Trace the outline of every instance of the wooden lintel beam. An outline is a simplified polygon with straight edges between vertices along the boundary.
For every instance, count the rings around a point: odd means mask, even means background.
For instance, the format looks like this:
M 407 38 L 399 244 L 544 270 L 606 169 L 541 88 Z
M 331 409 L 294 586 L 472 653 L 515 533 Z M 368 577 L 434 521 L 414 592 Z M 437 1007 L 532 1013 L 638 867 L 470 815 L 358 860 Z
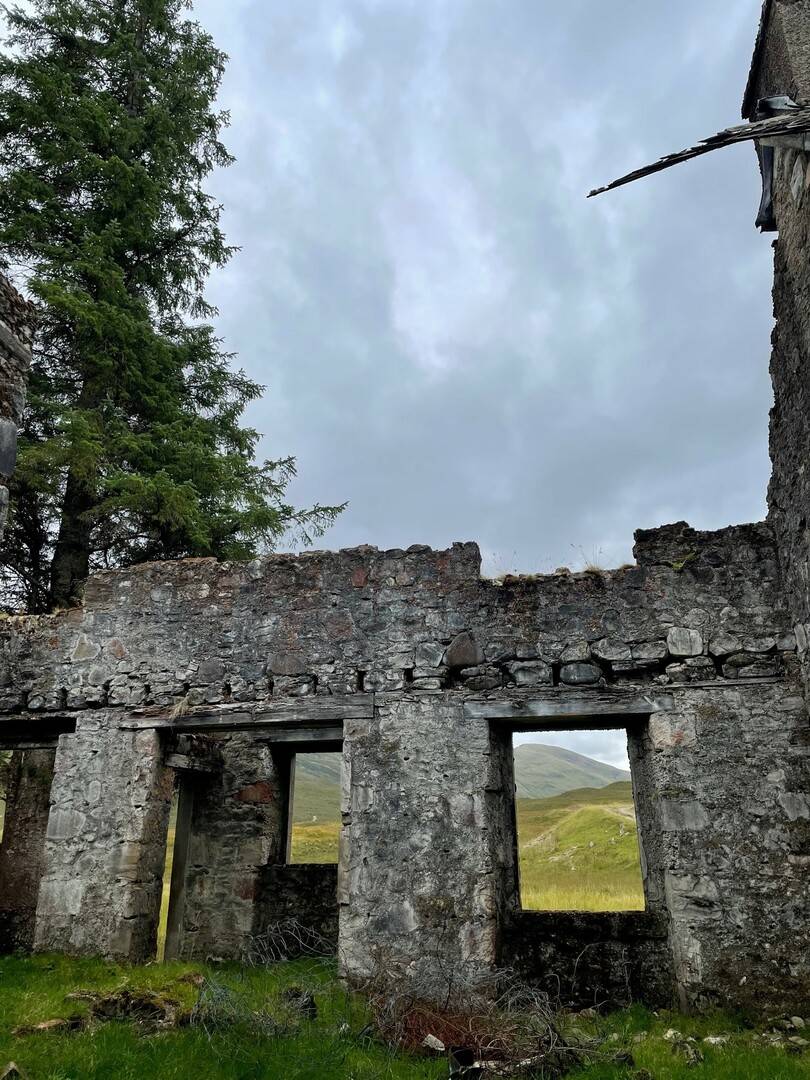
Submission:
M 645 698 L 634 696 L 625 698 L 567 691 L 546 698 L 519 700 L 490 700 L 465 702 L 464 715 L 471 719 L 485 719 L 512 723 L 537 719 L 544 721 L 578 721 L 596 723 L 612 721 L 622 727 L 626 722 L 641 719 L 653 712 L 672 707 L 674 701 L 667 695 L 656 695 Z
M 264 729 L 256 733 L 256 740 L 260 742 L 292 744 L 316 743 L 321 744 L 339 744 L 343 738 L 343 725 L 330 725 L 321 727 L 287 727 Z
M 118 725 L 123 730 L 165 729 L 180 732 L 221 731 L 246 731 L 275 728 L 282 725 L 290 727 L 319 727 L 342 724 L 345 720 L 369 719 L 373 717 L 373 694 L 359 694 L 342 696 L 325 695 L 321 697 L 305 698 L 266 702 L 255 705 L 233 705 L 193 707 L 184 713 L 174 716 L 169 711 L 152 709 L 137 710 L 127 715 Z
M 212 774 L 222 771 L 222 763 L 212 758 L 202 758 L 184 754 L 172 752 L 165 755 L 164 764 L 169 767 L 182 771 Z
M 47 749 L 56 749 L 58 745 L 58 735 L 51 738 L 32 738 L 4 739 L 0 738 L 0 751 L 36 750 Z

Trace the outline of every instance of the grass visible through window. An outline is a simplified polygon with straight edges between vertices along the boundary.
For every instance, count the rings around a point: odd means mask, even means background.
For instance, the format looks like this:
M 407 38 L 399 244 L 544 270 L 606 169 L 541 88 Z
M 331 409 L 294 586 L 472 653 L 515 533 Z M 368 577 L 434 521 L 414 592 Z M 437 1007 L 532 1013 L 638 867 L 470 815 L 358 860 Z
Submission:
M 292 841 L 289 861 L 294 864 L 337 863 L 340 825 L 341 772 L 342 754 L 335 752 L 323 753 L 300 753 L 296 755 L 294 788 Z
M 561 747 L 527 743 L 515 747 L 515 772 L 517 791 L 517 819 L 522 908 L 528 910 L 569 910 L 596 911 L 642 910 L 645 906 L 633 796 L 629 773 Z M 525 797 L 540 792 L 544 797 Z

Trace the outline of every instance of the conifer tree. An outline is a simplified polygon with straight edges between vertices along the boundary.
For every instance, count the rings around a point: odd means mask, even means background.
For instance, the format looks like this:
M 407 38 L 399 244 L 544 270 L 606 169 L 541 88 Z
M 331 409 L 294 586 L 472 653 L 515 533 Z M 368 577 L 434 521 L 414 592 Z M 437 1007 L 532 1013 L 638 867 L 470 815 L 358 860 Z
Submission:
M 14 277 L 40 304 L 40 321 L 3 560 L 7 600 L 38 611 L 75 602 L 81 582 L 94 567 L 189 555 L 247 559 L 291 529 L 309 538 L 330 524 L 340 507 L 292 508 L 284 496 L 295 465 L 290 458 L 256 465 L 257 431 L 239 424 L 245 407 L 264 389 L 233 368 L 209 321 L 215 313 L 203 295 L 210 269 L 224 265 L 232 254 L 220 228 L 220 207 L 202 186 L 213 169 L 232 161 L 220 137 L 228 117 L 214 106 L 226 59 L 199 25 L 184 16 L 185 0 L 30 0 L 26 7 L 1 8 L 10 34 L 0 61 L 0 246 Z

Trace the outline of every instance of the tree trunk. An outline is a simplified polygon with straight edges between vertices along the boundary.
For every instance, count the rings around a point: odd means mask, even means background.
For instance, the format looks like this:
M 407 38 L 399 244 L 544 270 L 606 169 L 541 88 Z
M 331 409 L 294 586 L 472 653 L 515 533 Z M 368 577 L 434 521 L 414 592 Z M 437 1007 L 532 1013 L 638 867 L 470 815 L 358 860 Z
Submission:
M 95 493 L 71 471 L 68 475 L 62 509 L 59 532 L 51 565 L 50 602 L 52 608 L 74 606 L 79 597 L 81 583 L 88 577 L 91 548 L 91 525 L 86 514 L 95 506 Z

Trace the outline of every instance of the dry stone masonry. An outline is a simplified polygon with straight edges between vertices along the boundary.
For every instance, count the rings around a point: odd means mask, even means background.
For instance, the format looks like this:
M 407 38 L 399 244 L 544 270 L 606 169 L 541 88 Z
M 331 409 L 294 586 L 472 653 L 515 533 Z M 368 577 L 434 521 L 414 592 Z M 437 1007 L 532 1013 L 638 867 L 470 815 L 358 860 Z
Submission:
M 10 838 L 38 853 L 36 886 L 18 889 L 14 908 L 0 887 L 0 912 L 40 949 L 145 960 L 154 955 L 170 803 L 179 791 L 167 948 L 169 955 L 238 958 L 252 953 L 289 918 L 335 946 L 342 975 L 354 986 L 384 978 L 426 1000 L 447 1001 L 506 967 L 571 1002 L 643 1000 L 686 1007 L 800 1008 L 810 993 L 810 728 L 807 705 L 810 629 L 808 522 L 810 301 L 807 234 L 810 196 L 795 179 L 806 153 L 781 150 L 775 204 L 778 223 L 771 510 L 768 522 L 700 533 L 683 522 L 636 534 L 635 564 L 619 570 L 483 579 L 476 545 L 384 551 L 372 547 L 265 557 L 244 565 L 188 560 L 96 574 L 87 583 L 82 606 L 49 616 L 9 618 L 1 623 L 0 745 L 54 756 L 49 805 L 43 809 L 41 780 L 20 778 L 9 801 Z M 514 731 L 579 728 L 626 730 L 640 836 L 646 911 L 612 914 L 522 912 L 519 901 L 512 740 Z M 343 750 L 342 827 L 338 868 L 287 865 L 294 754 L 315 749 Z M 805 92 L 810 4 L 776 0 L 767 7 L 753 78 L 756 96 Z

